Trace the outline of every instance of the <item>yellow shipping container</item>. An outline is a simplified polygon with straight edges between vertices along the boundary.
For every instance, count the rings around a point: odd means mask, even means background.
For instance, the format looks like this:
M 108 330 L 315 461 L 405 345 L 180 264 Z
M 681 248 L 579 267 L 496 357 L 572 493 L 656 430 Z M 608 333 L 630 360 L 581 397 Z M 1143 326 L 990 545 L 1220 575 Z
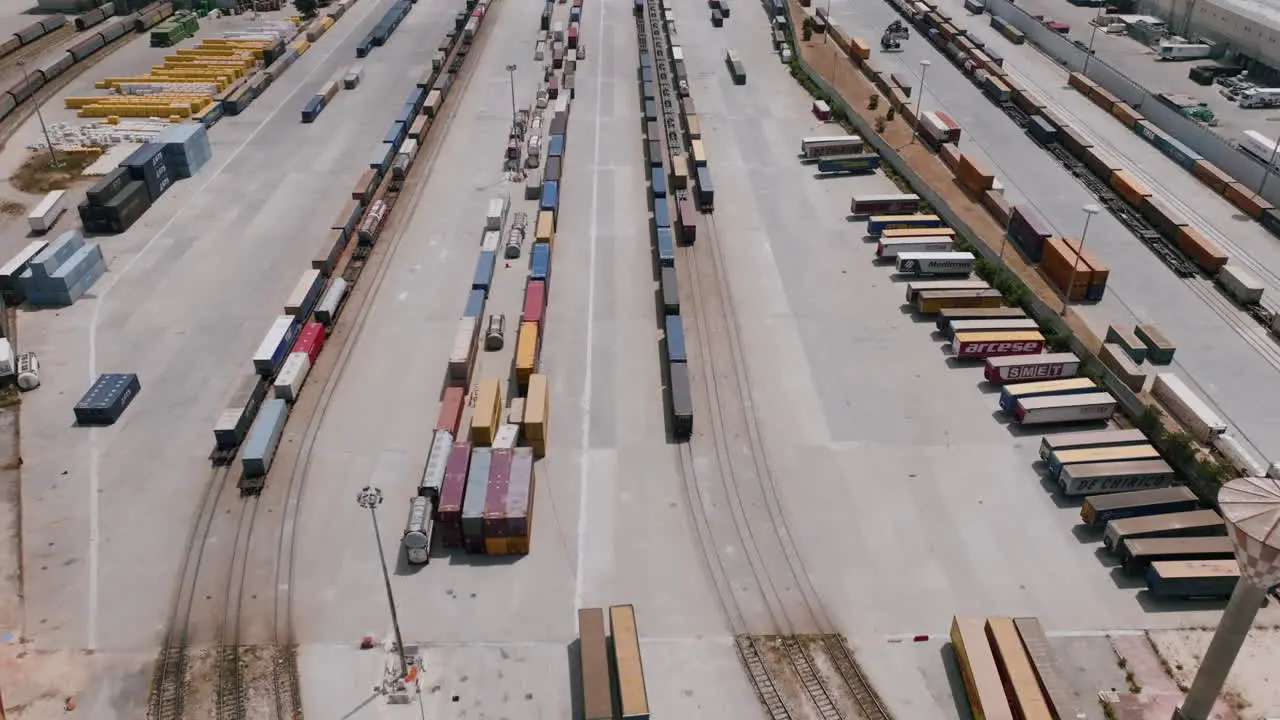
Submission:
M 536 322 L 521 322 L 519 330 L 518 339 L 515 357 L 515 369 L 518 379 L 522 384 L 528 381 L 529 376 L 535 371 L 538 357 L 538 326 Z
M 525 401 L 524 422 L 523 435 L 530 440 L 543 440 L 546 435 L 546 425 L 549 411 L 548 384 L 547 376 L 542 374 L 534 374 L 529 377 Z
M 480 381 L 473 411 L 471 426 L 471 441 L 477 445 L 488 446 L 492 444 L 498 426 L 502 403 L 500 380 L 496 378 L 487 378 Z
M 688 133 L 692 139 L 697 140 L 701 138 L 700 122 L 697 115 L 686 115 L 686 125 Z
M 705 165 L 707 162 L 707 157 L 704 144 L 701 139 L 693 139 L 691 142 L 691 153 L 696 165 Z
M 535 237 L 535 242 L 544 242 L 550 244 L 554 242 L 554 230 L 555 224 L 553 211 L 545 210 L 538 213 Z

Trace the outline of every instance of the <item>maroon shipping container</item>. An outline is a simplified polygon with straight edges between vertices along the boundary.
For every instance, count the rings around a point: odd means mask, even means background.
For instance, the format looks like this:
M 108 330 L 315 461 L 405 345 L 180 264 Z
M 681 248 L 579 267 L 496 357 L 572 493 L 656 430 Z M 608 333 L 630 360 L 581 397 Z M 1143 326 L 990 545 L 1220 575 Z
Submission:
M 506 522 L 510 537 L 527 537 L 530 529 L 530 519 L 532 515 L 535 486 L 535 479 L 533 467 L 533 456 L 531 448 L 519 448 L 515 450 L 511 469 L 510 482 L 507 497 Z
M 305 325 L 292 348 L 292 352 L 302 352 L 308 355 L 309 362 L 313 367 L 323 346 L 326 335 L 324 324 L 314 321 Z
M 440 493 L 439 505 L 436 511 L 437 527 L 440 531 L 444 547 L 457 548 L 464 546 L 461 528 L 461 514 L 464 500 L 471 455 L 471 444 L 463 442 L 454 444 L 450 451 Z
M 439 414 L 435 430 L 447 430 L 457 437 L 465 400 L 465 388 L 457 387 L 449 387 L 444 391 Z
M 507 535 L 506 511 L 513 461 L 513 451 L 509 449 L 494 449 L 492 453 L 491 466 L 483 517 L 483 537 L 503 537 Z
M 680 230 L 681 234 L 680 241 L 685 244 L 693 244 L 696 239 L 696 213 L 692 201 L 686 198 L 678 201 L 677 207 Z
M 529 280 L 526 285 L 522 315 L 522 322 L 532 322 L 541 324 L 543 317 L 546 299 L 545 280 Z
M 579 35 L 578 25 L 575 23 L 568 28 L 567 37 L 567 47 L 570 49 L 576 49 L 578 45 Z
M 1026 205 L 1018 205 L 1013 207 L 1009 223 L 1008 235 L 1022 250 L 1027 257 L 1034 262 L 1040 262 L 1043 256 L 1045 241 L 1053 235 L 1052 229 L 1034 209 Z

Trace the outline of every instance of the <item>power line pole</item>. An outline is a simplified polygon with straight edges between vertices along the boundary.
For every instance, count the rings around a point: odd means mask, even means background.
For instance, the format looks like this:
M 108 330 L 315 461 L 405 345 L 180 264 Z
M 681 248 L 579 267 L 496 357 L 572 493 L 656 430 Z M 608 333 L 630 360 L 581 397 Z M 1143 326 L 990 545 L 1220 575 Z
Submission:
M 401 678 L 408 677 L 408 668 L 405 656 L 405 649 L 399 624 L 398 617 L 384 551 L 382 546 L 376 510 L 383 500 L 383 495 L 381 489 L 371 486 L 365 486 L 358 495 L 358 502 L 360 506 L 370 511 L 387 597 L 389 604 L 397 648 Z

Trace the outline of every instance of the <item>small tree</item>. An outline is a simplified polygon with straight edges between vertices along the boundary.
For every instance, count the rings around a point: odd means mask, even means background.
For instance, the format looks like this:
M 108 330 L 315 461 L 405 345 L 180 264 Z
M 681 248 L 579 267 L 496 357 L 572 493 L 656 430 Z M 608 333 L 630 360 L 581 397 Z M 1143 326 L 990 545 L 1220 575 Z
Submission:
M 877 133 L 884 133 L 887 127 L 887 121 L 886 116 L 880 115 L 875 118 L 874 124 L 874 128 Z
M 314 17 L 319 6 L 318 0 L 293 0 L 294 7 L 301 16 L 306 19 Z
M 874 93 L 869 97 L 868 109 L 872 111 L 877 110 L 879 105 L 880 99 L 880 94 Z

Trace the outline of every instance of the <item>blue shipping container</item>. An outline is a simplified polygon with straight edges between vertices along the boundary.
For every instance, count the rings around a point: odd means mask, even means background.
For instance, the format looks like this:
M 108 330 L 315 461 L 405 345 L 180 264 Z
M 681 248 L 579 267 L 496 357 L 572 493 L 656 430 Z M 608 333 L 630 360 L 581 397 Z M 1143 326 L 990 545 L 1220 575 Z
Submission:
M 384 143 L 388 143 L 398 147 L 406 132 L 406 127 L 405 123 L 397 121 L 392 123 L 384 138 Z
M 652 100 L 658 96 L 658 90 L 651 81 L 644 84 L 644 100 Z
M 687 362 L 687 353 L 682 321 L 680 315 L 666 315 L 665 320 L 666 339 L 668 362 L 679 363 Z
M 1203 157 L 1178 140 L 1168 137 L 1162 137 L 1157 140 L 1157 147 L 1167 156 L 1184 169 L 1189 170 Z
M 658 119 L 658 112 L 656 102 L 652 100 L 646 100 L 644 104 L 644 119 L 650 121 Z
M 385 173 L 394 157 L 395 153 L 395 147 L 383 141 L 374 149 L 369 161 L 369 166 L 380 173 Z
M 406 101 L 405 106 L 413 106 L 415 114 L 421 108 L 424 103 L 428 91 L 427 88 L 415 87 Z
M 656 229 L 656 242 L 659 262 L 662 267 L 674 267 L 675 259 L 675 248 L 674 235 L 671 228 L 664 227 Z
M 492 283 L 496 262 L 496 252 L 492 251 L 482 251 L 479 255 L 473 279 L 472 290 L 480 290 L 487 294 Z
M 411 123 L 416 112 L 416 107 L 409 103 L 405 103 L 398 112 L 394 121 L 398 123 L 407 124 Z
M 540 199 L 540 210 L 549 210 L 554 212 L 558 207 L 558 182 L 554 181 L 547 181 L 543 183 Z
M 486 298 L 486 294 L 484 290 L 480 289 L 473 289 L 469 294 L 465 308 L 462 317 L 477 317 L 482 316 Z
M 536 243 L 533 247 L 530 256 L 530 279 L 547 281 L 549 277 L 550 263 L 550 246 L 545 243 Z
M 648 67 L 641 67 L 641 79 L 642 83 L 648 83 L 653 81 L 653 75 L 652 68 Z
M 650 56 L 648 52 L 641 52 L 639 55 L 640 67 L 650 67 L 651 63 Z
M 277 317 L 268 331 L 252 359 L 255 370 L 260 374 L 268 378 L 273 377 L 283 364 L 302 326 L 298 319 L 289 315 L 282 315 Z
M 1080 388 L 1075 388 L 1068 390 L 1056 390 L 1051 392 L 1025 393 L 1019 396 L 1013 396 L 1009 390 L 1018 388 L 1014 386 L 1007 386 L 1002 390 L 999 402 L 1000 409 L 1007 413 L 1013 413 L 1020 398 L 1043 396 L 1071 395 L 1078 394 L 1100 392 L 1096 386 Z M 1056 454 L 1051 454 L 1049 459 L 1048 468 L 1051 479 L 1056 479 L 1061 469 L 1061 463 L 1057 462 Z
M 282 434 L 289 408 L 285 400 L 278 398 L 273 398 L 264 402 L 246 437 L 242 459 L 242 467 L 245 474 L 250 477 L 260 477 L 268 473 Z
M 324 107 L 324 98 L 320 95 L 316 95 L 309 100 L 301 111 L 301 121 L 304 123 L 312 123 L 318 116 Z
M 1039 115 L 1035 115 L 1030 118 L 1027 128 L 1028 133 L 1039 143 L 1043 145 L 1048 145 L 1057 141 L 1057 130 L 1047 121 Z
M 565 140 L 564 135 L 550 135 L 547 146 L 549 157 L 559 157 L 563 156 Z
M 668 205 L 665 201 L 655 203 L 654 211 L 655 225 L 658 228 L 671 228 L 670 212 Z
M 651 185 L 653 194 L 655 198 L 665 198 L 667 192 L 665 170 L 663 167 L 656 167 L 651 169 Z

